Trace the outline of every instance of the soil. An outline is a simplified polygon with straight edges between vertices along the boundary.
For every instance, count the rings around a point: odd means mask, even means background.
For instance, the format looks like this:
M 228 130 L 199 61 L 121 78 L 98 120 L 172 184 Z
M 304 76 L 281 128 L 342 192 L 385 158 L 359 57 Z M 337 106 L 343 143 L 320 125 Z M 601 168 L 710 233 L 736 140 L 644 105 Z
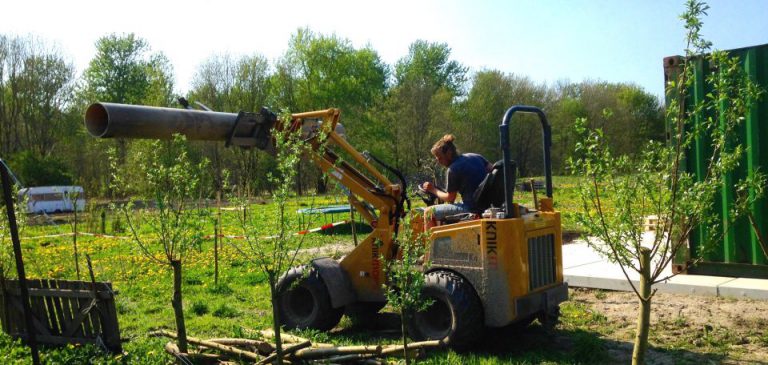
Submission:
M 737 364 L 768 364 L 768 301 L 657 293 L 652 300 L 650 347 L 648 354 L 648 364 L 708 363 Z M 630 363 L 638 306 L 637 298 L 633 292 L 617 292 L 581 289 L 573 289 L 571 293 L 570 301 L 583 304 L 594 312 L 604 315 L 611 329 L 608 333 L 603 335 L 610 358 L 617 363 Z

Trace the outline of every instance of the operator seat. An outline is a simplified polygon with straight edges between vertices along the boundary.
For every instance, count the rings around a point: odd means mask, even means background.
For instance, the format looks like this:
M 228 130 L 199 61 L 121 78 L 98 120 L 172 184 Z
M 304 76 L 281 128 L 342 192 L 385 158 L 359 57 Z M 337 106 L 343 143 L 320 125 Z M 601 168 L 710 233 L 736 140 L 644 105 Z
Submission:
M 487 209 L 491 207 L 500 208 L 504 208 L 505 200 L 505 186 L 503 168 L 503 161 L 500 160 L 494 163 L 491 170 L 480 184 L 474 194 L 475 205 L 475 213 L 481 214 Z M 508 161 L 511 165 L 512 177 L 510 193 L 513 194 L 516 180 L 516 165 L 514 161 Z

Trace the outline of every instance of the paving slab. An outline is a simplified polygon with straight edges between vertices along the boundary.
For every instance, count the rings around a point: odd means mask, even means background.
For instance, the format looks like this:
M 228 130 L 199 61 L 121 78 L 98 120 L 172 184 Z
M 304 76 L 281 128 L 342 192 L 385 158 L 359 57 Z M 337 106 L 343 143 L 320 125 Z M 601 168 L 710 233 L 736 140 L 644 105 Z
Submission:
M 719 296 L 718 287 L 734 280 L 736 278 L 698 275 L 678 275 L 654 286 L 661 292 L 683 294 L 703 295 L 708 296 Z
M 768 280 L 747 278 L 737 278 L 719 286 L 719 295 L 726 297 L 747 298 L 764 300 L 768 300 Z
M 632 291 L 631 287 L 618 264 L 611 263 L 597 253 L 583 241 L 578 241 L 563 246 L 563 252 L 564 280 L 572 287 L 581 287 L 611 290 Z M 699 275 L 677 275 L 653 286 L 661 292 L 691 295 L 719 296 L 768 300 L 768 280 L 758 279 L 723 277 Z M 626 273 L 635 285 L 639 286 L 639 274 L 629 269 Z M 661 277 L 671 275 L 671 270 L 669 266 L 664 269 Z

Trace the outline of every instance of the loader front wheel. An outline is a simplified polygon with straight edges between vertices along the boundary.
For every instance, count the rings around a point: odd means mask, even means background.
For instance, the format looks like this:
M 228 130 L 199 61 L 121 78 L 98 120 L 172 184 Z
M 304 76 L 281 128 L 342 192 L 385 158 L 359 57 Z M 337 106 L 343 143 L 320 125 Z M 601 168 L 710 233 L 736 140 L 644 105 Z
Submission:
M 330 330 L 338 324 L 345 308 L 333 308 L 330 299 L 327 287 L 317 271 L 306 267 L 298 267 L 291 269 L 281 277 L 277 284 L 278 292 L 278 306 L 281 325 L 288 329 L 299 329 L 310 328 L 322 331 Z
M 468 348 L 481 339 L 484 328 L 484 317 L 482 305 L 474 289 L 465 279 L 453 273 L 445 271 L 439 271 L 426 274 L 424 286 L 421 293 L 433 302 L 426 310 L 409 314 L 410 318 L 406 319 L 411 337 L 418 341 L 429 340 L 441 340 L 455 349 L 460 350 Z

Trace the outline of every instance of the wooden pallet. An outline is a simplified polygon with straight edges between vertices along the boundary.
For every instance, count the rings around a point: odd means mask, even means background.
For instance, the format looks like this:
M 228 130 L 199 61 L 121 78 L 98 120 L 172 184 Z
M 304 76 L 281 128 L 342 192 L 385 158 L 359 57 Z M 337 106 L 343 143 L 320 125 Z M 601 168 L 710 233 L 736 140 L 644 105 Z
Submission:
M 29 279 L 28 282 L 30 305 L 33 316 L 33 325 L 36 338 L 39 343 L 55 345 L 72 344 L 96 344 L 116 353 L 122 352 L 117 315 L 111 283 L 37 279 Z M 13 337 L 25 338 L 26 330 L 18 280 L 5 279 L 0 290 L 0 312 L 3 330 Z

